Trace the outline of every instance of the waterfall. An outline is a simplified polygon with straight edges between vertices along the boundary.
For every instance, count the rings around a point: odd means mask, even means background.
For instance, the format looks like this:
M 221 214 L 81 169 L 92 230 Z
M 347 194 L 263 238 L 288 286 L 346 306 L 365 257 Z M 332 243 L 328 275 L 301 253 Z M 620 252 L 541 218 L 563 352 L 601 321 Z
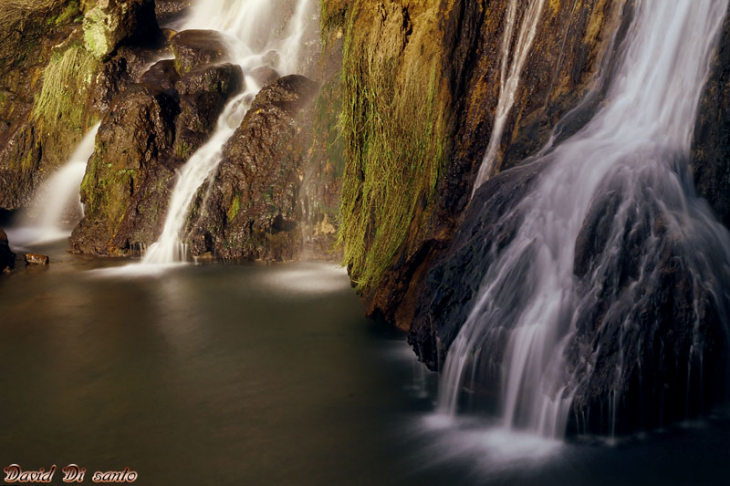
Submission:
M 508 117 L 514 105 L 523 69 L 536 35 L 538 25 L 545 0 L 531 0 L 522 19 L 517 39 L 513 41 L 514 32 L 517 21 L 518 6 L 521 2 L 517 0 L 511 0 L 507 11 L 501 51 L 500 94 L 487 150 L 479 170 L 474 187 L 474 192 L 487 180 L 493 175 L 497 159 L 497 155 Z M 514 52 L 511 51 L 514 41 Z
M 80 187 L 85 174 L 88 161 L 94 151 L 96 137 L 100 124 L 97 124 L 86 134 L 65 165 L 49 178 L 40 189 L 33 205 L 38 213 L 37 218 L 27 218 L 22 225 L 22 229 L 13 231 L 15 244 L 41 244 L 70 237 L 72 225 L 65 224 L 63 220 L 65 214 L 72 212 L 80 217 L 83 213 L 83 209 L 80 199 Z
M 162 234 L 156 243 L 150 246 L 143 259 L 142 264 L 168 264 L 185 260 L 187 250 L 181 234 L 186 223 L 190 205 L 199 189 L 214 173 L 221 160 L 223 147 L 241 123 L 249 106 L 246 100 L 251 100 L 261 87 L 247 74 L 261 66 L 273 67 L 282 75 L 290 74 L 297 70 L 303 36 L 308 26 L 306 20 L 311 11 L 311 0 L 299 0 L 290 17 L 281 16 L 290 3 L 267 0 L 245 0 L 241 1 L 219 0 L 214 2 L 201 0 L 196 4 L 189 19 L 182 29 L 214 29 L 225 35 L 229 45 L 229 54 L 233 61 L 242 67 L 246 80 L 246 91 L 230 102 L 219 119 L 212 138 L 194 154 L 180 171 L 172 195 Z M 284 19 L 280 31 L 275 28 L 277 19 Z
M 618 271 L 620 249 L 626 246 L 625 235 L 638 226 L 637 220 L 665 224 L 667 234 L 652 234 L 640 250 L 641 272 L 636 279 L 649 279 L 662 252 L 662 240 L 669 239 L 680 248 L 695 281 L 719 296 L 726 294 L 720 272 L 727 272 L 730 243 L 727 232 L 714 219 L 707 205 L 698 201 L 686 176 L 697 109 L 718 35 L 728 8 L 728 0 L 636 0 L 632 22 L 619 54 L 619 64 L 609 83 L 606 100 L 594 117 L 580 132 L 533 160 L 547 166 L 533 191 L 503 218 L 525 215 L 515 238 L 502 249 L 487 241 L 493 259 L 469 315 L 448 352 L 441 379 L 438 412 L 450 417 L 458 413 L 461 390 L 486 363 L 496 368 L 503 426 L 557 438 L 564 436 L 577 381 L 565 359 L 566 347 L 589 300 L 600 298 L 617 304 L 606 311 L 629 316 L 624 307 L 633 305 L 639 315 L 642 302 L 620 302 L 622 295 L 602 296 L 602 282 Z M 606 247 L 587 277 L 589 286 L 579 286 L 574 270 L 577 237 L 601 190 L 618 202 L 601 231 L 608 233 Z M 491 348 L 490 343 L 506 343 L 506 349 Z M 613 392 L 611 407 L 616 408 L 617 398 Z M 623 322 L 622 329 L 630 328 L 631 322 Z M 502 305 L 518 300 L 519 306 Z M 622 376 L 620 367 L 614 376 Z

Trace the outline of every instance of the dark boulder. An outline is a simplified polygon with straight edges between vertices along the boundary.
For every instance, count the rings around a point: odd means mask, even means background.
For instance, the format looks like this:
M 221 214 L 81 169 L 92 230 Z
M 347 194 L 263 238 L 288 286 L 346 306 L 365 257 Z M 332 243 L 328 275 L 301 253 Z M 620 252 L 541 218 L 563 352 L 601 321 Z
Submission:
M 222 161 L 207 196 L 198 205 L 191 218 L 192 252 L 197 255 L 209 252 L 226 259 L 292 260 L 301 251 L 301 232 L 298 225 L 297 204 L 302 175 L 303 154 L 292 143 L 301 127 L 298 116 L 310 103 L 317 94 L 317 84 L 301 76 L 287 76 L 266 87 L 259 93 L 241 124 L 224 148 Z
M 215 31 L 209 30 L 188 30 L 179 33 L 172 38 L 170 42 L 175 56 L 175 65 L 177 70 L 180 75 L 184 75 L 191 71 L 197 67 L 204 65 L 222 62 L 227 59 L 227 49 L 225 40 L 221 34 Z
M 0 274 L 8 272 L 13 270 L 15 265 L 15 255 L 10 249 L 8 240 L 7 236 L 4 231 L 0 227 Z
M 243 73 L 239 66 L 230 64 L 199 66 L 183 76 L 175 85 L 176 90 L 179 94 L 181 113 L 177 121 L 177 138 L 175 146 L 175 152 L 178 157 L 185 159 L 202 145 L 211 133 L 228 100 L 243 90 Z
M 142 83 L 156 84 L 166 90 L 173 90 L 180 77 L 176 70 L 174 60 L 170 59 L 168 60 L 163 60 L 156 63 L 151 67 L 141 76 L 140 81 Z
M 71 240 L 72 249 L 77 252 L 116 255 L 138 243 L 154 241 L 167 203 L 169 190 L 176 166 L 167 164 L 175 138 L 175 121 L 179 113 L 179 106 L 174 96 L 154 85 L 139 84 L 132 86 L 116 100 L 103 120 L 97 136 L 95 152 L 89 163 L 81 190 L 82 201 L 85 206 L 85 217 L 74 231 Z

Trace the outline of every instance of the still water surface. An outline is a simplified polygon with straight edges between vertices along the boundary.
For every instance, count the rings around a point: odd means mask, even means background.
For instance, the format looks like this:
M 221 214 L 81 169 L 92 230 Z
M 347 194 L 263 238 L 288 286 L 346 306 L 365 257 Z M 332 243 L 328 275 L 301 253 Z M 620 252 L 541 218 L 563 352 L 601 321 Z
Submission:
M 133 469 L 139 473 L 137 484 L 155 486 L 178 485 L 619 485 L 724 484 L 730 471 L 730 425 L 722 418 L 645 436 L 611 447 L 593 441 L 564 444 L 505 434 L 482 423 L 445 424 L 433 415 L 436 378 L 417 365 L 402 337 L 362 318 L 363 309 L 342 270 L 329 264 L 237 265 L 214 264 L 180 267 L 157 277 L 111 278 L 95 270 L 127 263 L 67 255 L 59 245 L 39 248 L 52 256 L 51 267 L 22 269 L 0 280 L 0 469 L 15 462 L 28 469 L 75 463 L 94 471 Z

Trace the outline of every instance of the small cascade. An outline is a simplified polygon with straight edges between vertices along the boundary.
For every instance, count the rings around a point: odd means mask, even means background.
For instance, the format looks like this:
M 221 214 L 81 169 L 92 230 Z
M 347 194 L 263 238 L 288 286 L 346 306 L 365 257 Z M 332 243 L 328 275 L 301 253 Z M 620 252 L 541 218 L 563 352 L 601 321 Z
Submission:
M 565 357 L 580 325 L 591 326 L 600 316 L 612 326 L 611 340 L 620 349 L 609 357 L 614 360 L 599 379 L 602 387 L 609 386 L 601 413 L 608 425 L 606 434 L 616 434 L 617 411 L 622 401 L 620 384 L 627 381 L 628 367 L 644 349 L 640 343 L 627 344 L 646 323 L 640 322 L 655 289 L 663 282 L 662 265 L 670 251 L 686 274 L 689 299 L 694 299 L 697 322 L 692 347 L 699 350 L 702 338 L 699 334 L 700 303 L 709 295 L 724 319 L 730 254 L 730 236 L 695 195 L 687 169 L 697 109 L 715 45 L 728 8 L 728 0 L 636 0 L 631 24 L 620 52 L 619 62 L 601 109 L 580 132 L 533 160 L 545 168 L 532 191 L 502 218 L 522 217 L 520 228 L 508 244 L 499 246 L 487 241 L 491 262 L 469 316 L 448 352 L 440 383 L 438 411 L 447 417 L 459 414 L 465 390 L 477 375 L 488 373 L 501 392 L 500 409 L 503 427 L 562 439 L 577 390 L 591 379 L 597 363 L 576 363 Z M 576 243 L 583 229 L 603 213 L 611 216 L 598 220 L 603 249 L 591 254 L 591 265 L 576 271 Z M 689 352 L 689 380 L 702 374 L 702 354 Z M 632 271 L 628 284 L 615 284 Z M 482 171 L 485 177 L 491 173 L 487 162 Z
M 246 80 L 246 91 L 230 102 L 219 119 L 216 130 L 209 141 L 194 154 L 180 171 L 171 199 L 162 234 L 156 243 L 150 246 L 141 264 L 164 265 L 187 260 L 187 249 L 181 235 L 186 223 L 191 204 L 198 190 L 214 173 L 220 162 L 223 147 L 241 123 L 249 107 L 249 103 L 261 88 L 248 74 L 254 69 L 265 66 L 276 69 L 281 75 L 291 74 L 296 71 L 303 37 L 308 25 L 306 19 L 311 16 L 312 0 L 299 0 L 288 17 L 282 15 L 287 12 L 287 3 L 268 0 L 246 0 L 238 2 L 219 0 L 215 2 L 200 1 L 196 4 L 189 19 L 182 29 L 214 29 L 224 34 L 229 43 L 229 54 L 233 61 L 242 67 Z M 272 28 L 277 19 L 283 19 L 283 36 L 275 34 L 278 30 Z
M 35 218 L 27 217 L 21 225 L 23 229 L 14 231 L 16 244 L 41 244 L 68 238 L 74 225 L 83 215 L 83 209 L 80 199 L 80 187 L 85 174 L 88 161 L 94 151 L 96 137 L 100 124 L 96 124 L 84 137 L 66 164 L 48 179 L 39 191 L 33 204 L 34 212 L 38 214 Z M 72 214 L 76 217 L 76 221 L 63 221 L 66 214 Z
M 502 43 L 501 56 L 500 85 L 500 94 L 487 150 L 479 170 L 474 187 L 474 192 L 494 174 L 499 149 L 509 115 L 514 105 L 524 66 L 534 41 L 545 0 L 530 0 L 519 26 L 519 31 L 516 39 L 513 38 L 516 25 L 518 21 L 518 8 L 523 2 L 516 0 L 511 0 L 506 14 L 505 31 Z

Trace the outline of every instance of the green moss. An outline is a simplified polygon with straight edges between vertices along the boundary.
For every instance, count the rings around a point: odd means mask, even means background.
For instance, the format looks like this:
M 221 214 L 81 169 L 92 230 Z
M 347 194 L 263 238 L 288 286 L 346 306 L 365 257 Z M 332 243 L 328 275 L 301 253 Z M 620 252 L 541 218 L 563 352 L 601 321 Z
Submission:
M 433 209 L 437 182 L 444 160 L 446 145 L 445 117 L 447 97 L 441 95 L 440 64 L 437 56 L 426 57 L 422 53 L 408 57 L 402 53 L 402 39 L 387 37 L 373 43 L 367 28 L 353 28 L 363 1 L 358 1 L 349 11 L 346 31 L 343 73 L 343 107 L 341 125 L 344 134 L 347 163 L 343 183 L 340 238 L 345 250 L 345 260 L 360 291 L 366 292 L 375 287 L 407 245 L 407 241 L 429 224 L 430 215 Z
M 237 194 L 234 198 L 227 212 L 227 219 L 229 223 L 237 216 L 240 211 L 241 205 L 241 195 Z
M 93 80 L 94 74 L 98 68 L 98 62 L 81 45 L 73 45 L 61 53 L 54 53 L 43 73 L 43 84 L 40 94 L 36 97 L 33 113 L 35 118 L 48 133 L 58 132 L 69 128 L 80 134 L 84 132 L 85 106 L 86 93 Z
M 72 0 L 74 1 L 69 2 L 65 9 L 60 13 L 57 17 L 49 19 L 49 23 L 51 23 L 56 26 L 64 25 L 70 21 L 75 20 L 80 12 L 79 4 L 77 0 Z
M 176 156 L 183 160 L 187 160 L 192 152 L 193 148 L 191 145 L 183 141 L 182 141 L 175 147 Z

